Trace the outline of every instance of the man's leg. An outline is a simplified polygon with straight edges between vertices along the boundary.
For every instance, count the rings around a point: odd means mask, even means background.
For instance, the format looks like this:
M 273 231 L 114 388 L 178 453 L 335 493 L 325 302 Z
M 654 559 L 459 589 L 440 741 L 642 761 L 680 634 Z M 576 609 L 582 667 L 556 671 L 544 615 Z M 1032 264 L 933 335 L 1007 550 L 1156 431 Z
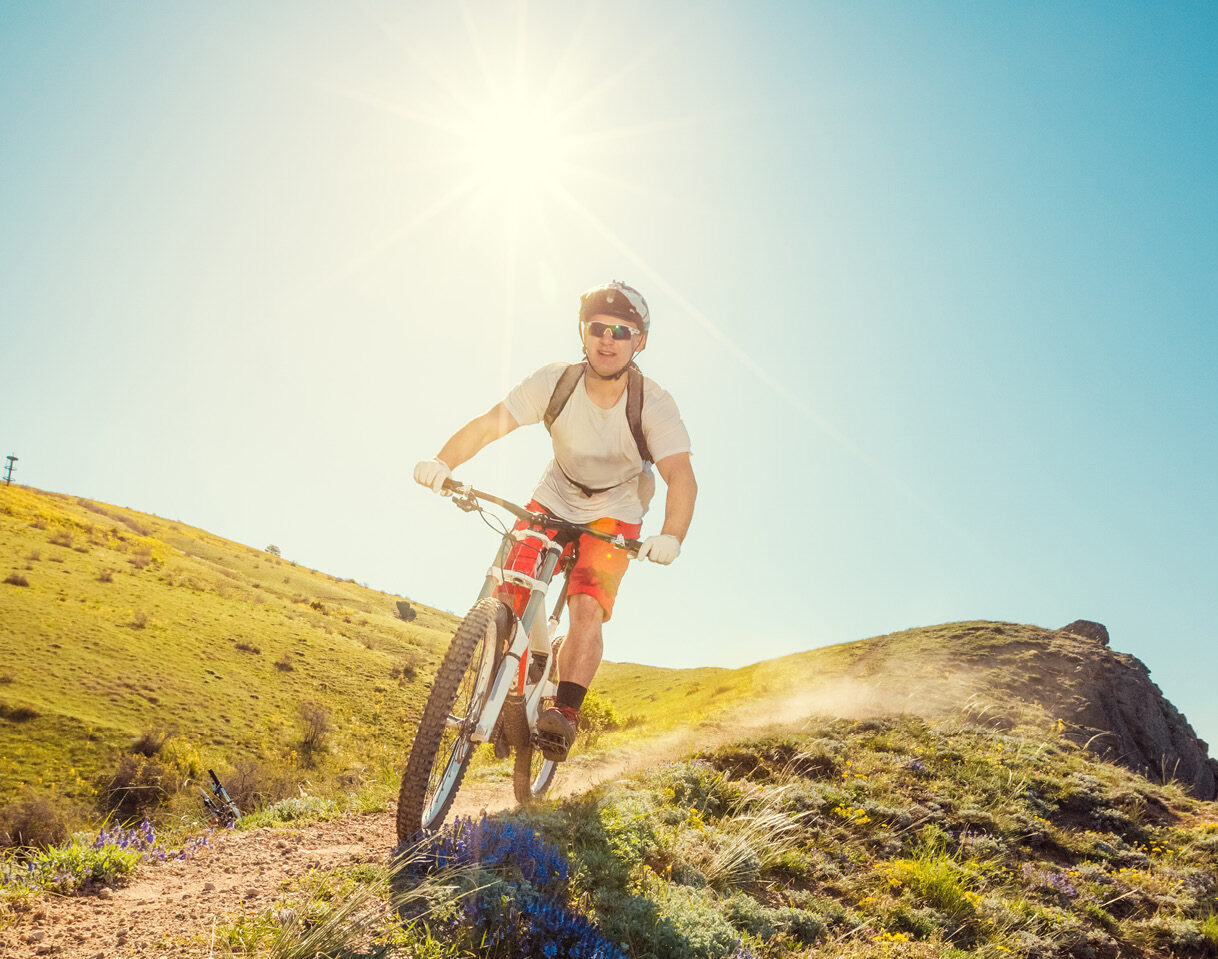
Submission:
M 591 684 L 603 656 L 603 643 L 602 626 L 604 619 L 604 609 L 595 598 L 587 594 L 574 594 L 569 597 L 568 605 L 569 627 L 559 655 L 559 675 L 562 681 L 577 684 L 586 690 Z
M 558 671 L 559 682 L 554 706 L 544 711 L 538 721 L 538 731 L 542 734 L 543 754 L 553 761 L 565 760 L 578 731 L 579 715 L 586 694 L 600 664 L 603 652 L 602 626 L 611 616 L 618 588 L 629 564 L 629 554 L 585 534 L 580 540 L 579 558 L 571 572 L 568 585 L 568 632 L 559 656 Z M 639 524 L 627 524 L 609 519 L 597 521 L 594 525 L 609 533 L 618 533 L 634 539 L 640 531 Z
M 589 686 L 599 666 L 603 652 L 602 626 L 605 614 L 599 601 L 588 594 L 573 594 L 568 597 L 568 631 L 559 654 L 558 671 L 559 683 L 553 707 L 543 712 L 537 726 L 543 737 L 543 755 L 555 761 L 565 760 L 578 732 L 579 713 Z

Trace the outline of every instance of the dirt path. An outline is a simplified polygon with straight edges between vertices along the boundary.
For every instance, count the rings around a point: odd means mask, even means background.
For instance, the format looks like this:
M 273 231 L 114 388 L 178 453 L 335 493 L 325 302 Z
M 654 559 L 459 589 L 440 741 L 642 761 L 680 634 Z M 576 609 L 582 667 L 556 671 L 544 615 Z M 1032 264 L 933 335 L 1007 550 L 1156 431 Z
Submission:
M 189 860 L 145 865 L 127 885 L 76 897 L 44 897 L 16 915 L 14 923 L 0 929 L 0 957 L 7 959 L 52 955 L 58 959 L 101 959 L 212 956 L 216 926 L 245 914 L 255 915 L 277 901 L 284 883 L 356 863 L 386 864 L 396 842 L 394 815 L 388 812 L 356 816 L 294 828 L 263 828 L 227 834 Z M 807 703 L 789 708 L 775 702 L 772 713 L 743 722 L 723 716 L 712 726 L 682 728 L 630 746 L 625 758 L 590 760 L 574 759 L 561 771 L 551 795 L 555 798 L 582 793 L 601 783 L 689 755 L 693 750 L 715 746 L 772 723 L 792 720 L 782 712 L 806 714 Z M 449 818 L 498 812 L 515 806 L 510 779 L 463 784 Z
M 263 828 L 213 836 L 212 846 L 186 861 L 151 864 L 142 867 L 127 885 L 72 897 L 46 897 L 17 913 L 14 924 L 0 929 L 0 955 L 6 959 L 47 956 L 63 959 L 117 959 L 121 957 L 200 957 L 212 955 L 216 926 L 245 914 L 257 914 L 280 897 L 284 882 L 358 863 L 386 863 L 396 842 L 394 816 L 388 812 L 356 816 L 289 829 Z M 554 797 L 584 792 L 600 782 L 618 778 L 630 770 L 678 756 L 689 749 L 689 732 L 656 740 L 633 752 L 629 761 L 571 762 L 554 785 Z M 449 817 L 495 812 L 515 806 L 510 780 L 464 784 Z
M 386 863 L 396 842 L 394 816 L 389 812 L 356 816 L 289 829 L 262 828 L 213 838 L 212 845 L 187 861 L 152 864 L 142 867 L 129 884 L 78 897 L 47 897 L 17 915 L 15 924 L 0 930 L 0 957 L 54 956 L 63 959 L 114 959 L 118 957 L 211 956 L 215 924 L 244 914 L 256 914 L 279 898 L 282 882 L 356 863 Z M 454 805 L 453 816 L 494 812 L 514 805 L 509 783 L 467 783 Z

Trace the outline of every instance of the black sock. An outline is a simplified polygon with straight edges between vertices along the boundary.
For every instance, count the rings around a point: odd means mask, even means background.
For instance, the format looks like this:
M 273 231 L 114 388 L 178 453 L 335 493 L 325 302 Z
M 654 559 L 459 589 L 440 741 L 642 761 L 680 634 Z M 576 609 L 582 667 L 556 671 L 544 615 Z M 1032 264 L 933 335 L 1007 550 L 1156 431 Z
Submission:
M 572 682 L 559 681 L 556 699 L 556 705 L 569 707 L 576 710 L 581 709 L 585 697 L 588 692 L 588 688 Z

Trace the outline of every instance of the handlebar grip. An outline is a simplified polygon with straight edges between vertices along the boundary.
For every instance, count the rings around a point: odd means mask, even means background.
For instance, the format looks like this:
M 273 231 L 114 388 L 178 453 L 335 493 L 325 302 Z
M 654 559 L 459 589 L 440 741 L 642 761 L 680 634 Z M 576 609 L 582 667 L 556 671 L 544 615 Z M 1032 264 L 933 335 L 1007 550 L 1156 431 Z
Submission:
M 450 478 L 444 480 L 442 488 L 444 491 L 455 492 L 461 488 L 461 484 Z

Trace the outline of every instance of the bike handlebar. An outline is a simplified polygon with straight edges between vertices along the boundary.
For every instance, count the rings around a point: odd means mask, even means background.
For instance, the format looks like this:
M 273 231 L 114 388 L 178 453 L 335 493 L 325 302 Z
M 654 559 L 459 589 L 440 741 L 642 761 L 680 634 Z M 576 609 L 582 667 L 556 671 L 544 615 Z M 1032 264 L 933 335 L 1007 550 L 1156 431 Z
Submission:
M 442 490 L 452 495 L 455 504 L 467 511 L 480 508 L 479 499 L 491 502 L 511 512 L 524 522 L 546 529 L 564 530 L 588 535 L 627 551 L 635 557 L 642 545 L 641 541 L 603 532 L 586 525 L 564 520 L 544 512 L 534 513 L 514 503 L 451 479 L 445 479 Z

